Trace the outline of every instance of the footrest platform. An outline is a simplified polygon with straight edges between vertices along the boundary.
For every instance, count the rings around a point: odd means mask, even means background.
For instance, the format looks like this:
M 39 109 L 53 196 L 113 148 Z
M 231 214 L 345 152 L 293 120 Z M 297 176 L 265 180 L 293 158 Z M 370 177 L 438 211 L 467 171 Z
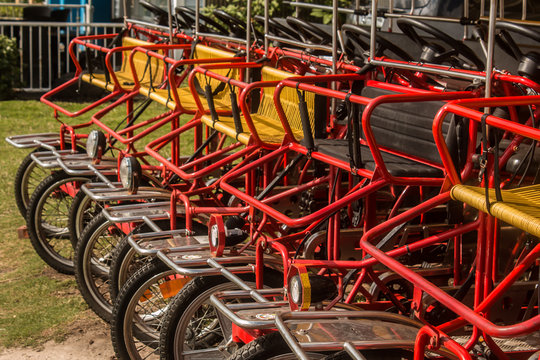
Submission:
M 34 148 L 46 145 L 54 147 L 60 145 L 60 136 L 58 132 L 54 133 L 41 133 L 33 134 L 17 135 L 4 138 L 8 143 L 18 148 Z
M 163 199 L 170 199 L 171 193 L 169 190 L 152 187 L 140 187 L 136 194 L 130 194 L 128 190 L 124 188 L 120 182 L 112 182 L 112 187 L 105 183 L 90 183 L 84 184 L 81 188 L 92 200 L 101 202 L 112 201 L 140 200 Z
M 109 220 L 116 223 L 127 222 L 137 222 L 142 221 L 146 218 L 151 220 L 168 219 L 170 218 L 170 202 L 155 202 L 151 203 L 140 203 L 134 204 L 113 206 L 103 209 L 104 216 Z M 176 209 L 177 214 L 185 214 L 185 207 L 177 204 Z

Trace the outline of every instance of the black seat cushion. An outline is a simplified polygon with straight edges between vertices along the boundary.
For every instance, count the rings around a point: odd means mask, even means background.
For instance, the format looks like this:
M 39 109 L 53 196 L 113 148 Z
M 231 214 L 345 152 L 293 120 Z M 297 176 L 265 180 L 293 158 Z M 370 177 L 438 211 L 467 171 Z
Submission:
M 445 103 L 440 101 L 425 101 L 421 102 L 413 102 L 391 103 L 382 104 L 376 107 L 371 116 L 370 121 L 371 129 L 379 146 L 394 149 L 400 152 L 440 164 L 441 162 L 440 156 L 433 138 L 432 128 L 434 117 L 440 109 Z M 391 91 L 374 87 L 367 87 L 362 90 L 362 95 L 370 98 L 374 98 L 385 95 L 397 94 Z M 446 136 L 449 130 L 451 120 L 451 116 L 447 116 L 443 124 L 443 134 Z
M 441 170 L 412 160 L 384 152 L 381 152 L 384 161 L 388 171 L 392 176 L 401 177 L 441 177 L 443 174 Z M 345 139 L 316 139 L 315 142 L 317 152 L 324 154 L 348 163 L 350 159 L 348 141 Z M 361 145 L 361 167 L 366 170 L 375 171 L 375 163 L 369 147 Z
M 423 101 L 419 102 L 385 103 L 377 106 L 372 113 L 370 119 L 370 127 L 378 146 L 389 149 L 421 159 L 429 163 L 442 164 L 438 150 L 433 138 L 432 127 L 436 114 L 445 103 L 441 101 Z M 459 118 L 447 115 L 444 120 L 442 130 L 452 159 L 458 167 L 463 164 L 466 153 L 468 136 L 467 135 L 468 128 L 466 123 Z M 392 176 L 407 177 L 439 177 L 443 176 L 442 170 L 410 159 L 385 152 L 381 152 L 384 161 L 388 171 Z M 346 162 L 350 161 L 348 140 L 315 139 L 316 151 Z M 361 164 L 356 166 L 372 171 L 375 169 L 375 164 L 369 147 L 361 145 Z M 366 87 L 361 90 L 362 97 L 374 98 L 398 93 L 392 91 L 375 87 Z M 358 111 L 357 125 L 362 129 L 361 121 L 362 111 Z M 360 130 L 360 137 L 365 138 L 363 130 Z

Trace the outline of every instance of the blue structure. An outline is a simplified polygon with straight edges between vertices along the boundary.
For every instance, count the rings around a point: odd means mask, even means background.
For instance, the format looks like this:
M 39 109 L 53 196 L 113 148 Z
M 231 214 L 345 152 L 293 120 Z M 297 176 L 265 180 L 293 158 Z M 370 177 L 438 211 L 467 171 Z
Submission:
M 111 22 L 112 16 L 112 4 L 111 0 L 92 0 L 93 12 L 93 19 L 86 19 L 86 14 L 84 9 L 77 10 L 75 9 L 73 10 L 74 14 L 72 14 L 72 19 L 78 18 L 84 23 L 90 21 L 95 23 L 104 22 L 106 23 Z M 88 0 L 49 0 L 48 2 L 49 4 L 72 5 L 86 5 L 88 2 Z M 79 12 L 76 17 L 75 12 Z

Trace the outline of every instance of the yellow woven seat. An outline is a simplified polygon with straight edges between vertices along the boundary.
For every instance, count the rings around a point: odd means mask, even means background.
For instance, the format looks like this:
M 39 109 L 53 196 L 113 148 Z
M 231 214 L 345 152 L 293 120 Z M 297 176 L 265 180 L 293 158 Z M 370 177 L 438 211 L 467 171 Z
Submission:
M 140 94 L 146 96 L 159 103 L 173 110 L 176 108 L 176 103 L 172 95 L 167 89 L 162 89 L 152 90 L 149 88 L 141 88 L 139 91 Z M 183 109 L 193 112 L 197 111 L 197 105 L 189 88 L 178 88 L 178 93 Z M 216 110 L 229 110 L 231 106 L 230 104 L 230 100 L 228 97 L 225 99 L 214 98 L 214 103 Z M 205 97 L 199 96 L 204 106 L 207 106 Z
M 82 80 L 88 83 L 98 87 L 102 88 L 111 92 L 115 90 L 115 85 L 110 78 L 108 83 L 105 74 L 85 74 L 82 76 Z M 133 78 L 131 72 L 127 73 L 124 71 L 115 72 L 118 81 L 122 88 L 128 91 L 132 90 L 134 86 Z M 144 82 L 148 87 L 149 81 Z
M 148 83 L 144 84 L 142 82 L 139 91 L 140 94 L 150 98 L 174 110 L 177 107 L 173 97 L 167 90 L 151 89 Z M 234 53 L 214 48 L 199 44 L 197 44 L 194 51 L 193 59 L 206 59 L 229 58 L 234 57 Z M 182 107 L 186 110 L 194 112 L 198 109 L 195 101 L 189 87 L 179 87 L 177 91 Z M 225 89 L 214 96 L 214 103 L 217 110 L 230 110 L 231 106 L 229 94 L 229 90 L 226 86 Z M 207 78 L 202 74 L 197 74 L 196 76 L 202 88 L 208 80 L 213 90 L 222 83 L 217 80 L 212 78 Z M 238 78 L 238 69 L 215 69 L 213 72 L 236 79 Z M 205 97 L 199 95 L 199 98 L 202 102 L 204 107 L 207 108 L 207 103 Z
M 490 206 L 489 213 L 498 219 L 525 231 L 535 236 L 540 237 L 540 185 L 534 185 L 525 187 L 507 190 L 502 190 L 502 201 L 496 201 L 495 193 L 493 189 L 489 189 L 489 196 Z M 451 195 L 453 199 L 463 202 L 477 209 L 487 213 L 488 211 L 486 202 L 485 189 L 480 187 L 461 185 L 455 185 L 451 190 Z
M 141 52 L 136 52 L 133 59 L 141 86 L 149 88 L 151 85 L 155 87 L 159 86 L 163 81 L 163 76 L 164 72 L 163 63 L 156 58 L 151 58 L 149 63 L 147 55 Z M 114 72 L 120 86 L 126 91 L 132 90 L 135 84 L 129 63 L 129 57 L 132 50 L 125 50 L 122 55 L 122 62 L 119 70 Z M 82 80 L 90 84 L 112 92 L 116 87 L 111 77 L 108 82 L 106 75 L 101 73 L 82 74 Z M 129 37 L 124 37 L 122 41 L 122 46 L 132 48 L 138 46 L 142 46 L 153 45 L 153 43 Z
M 213 128 L 222 133 L 230 137 L 235 138 L 240 142 L 247 145 L 250 139 L 250 133 L 246 132 L 237 133 L 235 128 L 234 121 L 232 117 L 219 116 L 219 120 L 214 123 L 210 115 L 205 115 L 201 117 L 202 124 L 203 123 L 209 127 Z M 242 117 L 242 125 L 244 129 L 248 129 L 244 119 Z
M 280 144 L 283 140 L 285 135 L 285 131 L 279 117 L 273 100 L 275 87 L 264 87 L 262 90 L 262 97 L 257 112 L 250 115 L 254 126 L 261 141 L 274 144 Z M 280 95 L 280 100 L 292 131 L 296 139 L 303 139 L 303 133 L 298 106 L 298 96 L 295 89 L 285 87 Z M 248 144 L 250 138 L 249 129 L 243 116 L 241 118 L 243 132 L 238 135 L 232 117 L 219 116 L 219 120 L 214 123 L 210 115 L 205 115 L 200 119 L 203 123 L 227 135 L 238 139 L 241 143 Z M 263 67 L 261 71 L 261 76 L 263 81 L 280 81 L 295 75 L 288 72 L 269 67 Z M 313 93 L 306 93 L 305 98 L 308 108 L 308 112 L 313 130 L 314 108 L 315 97 Z
M 274 118 L 272 118 L 262 115 L 256 114 L 252 114 L 251 117 L 261 140 L 268 143 L 280 143 L 284 137 L 284 131 L 281 123 Z M 249 129 L 245 119 L 241 116 L 242 125 L 244 132 L 240 133 L 236 132 L 234 121 L 232 117 L 219 116 L 219 120 L 214 124 L 210 115 L 205 115 L 200 119 L 203 123 L 231 137 L 236 138 L 238 135 L 238 141 L 247 145 L 249 141 L 250 137 Z M 293 129 L 296 136 L 302 137 L 303 135 L 300 131 Z
M 115 88 L 114 83 L 106 81 L 106 77 L 105 74 L 98 74 L 95 73 L 91 74 L 83 74 L 81 79 L 85 82 L 95 86 L 106 90 L 112 92 Z

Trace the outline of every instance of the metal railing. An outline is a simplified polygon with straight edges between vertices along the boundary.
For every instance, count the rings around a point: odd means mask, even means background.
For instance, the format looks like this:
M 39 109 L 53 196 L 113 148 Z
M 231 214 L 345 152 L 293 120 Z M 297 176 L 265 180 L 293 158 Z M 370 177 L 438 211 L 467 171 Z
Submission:
M 0 34 L 16 39 L 20 58 L 20 90 L 29 91 L 46 91 L 51 89 L 56 80 L 67 74 L 74 72 L 75 68 L 68 51 L 69 44 L 72 39 L 80 35 L 116 33 L 122 28 L 123 24 L 119 23 L 90 23 L 42 22 L 0 21 Z

